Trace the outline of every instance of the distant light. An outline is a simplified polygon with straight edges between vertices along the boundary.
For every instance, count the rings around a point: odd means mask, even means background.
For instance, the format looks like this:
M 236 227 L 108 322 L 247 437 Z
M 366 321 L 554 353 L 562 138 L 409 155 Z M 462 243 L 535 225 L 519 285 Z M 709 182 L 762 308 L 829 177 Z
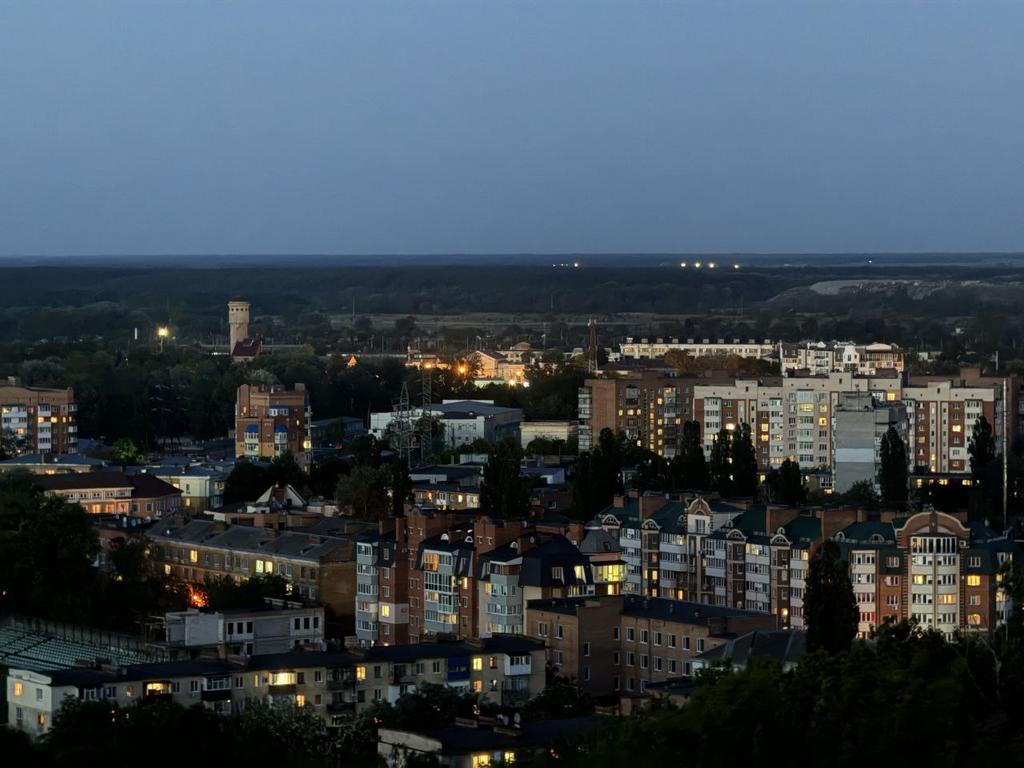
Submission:
M 694 267 L 698 269 L 700 269 L 702 265 L 702 263 L 698 261 L 694 263 Z
M 161 326 L 157 330 L 157 336 L 160 338 L 165 338 L 169 336 L 169 328 Z
M 715 262 L 709 262 L 708 267 L 709 269 L 713 269 L 717 266 Z
M 740 269 L 740 264 L 737 263 L 733 265 L 734 270 L 736 270 Z
M 681 262 L 680 265 L 681 268 L 685 268 L 687 267 L 687 263 L 685 262 Z
M 574 268 L 578 268 L 580 265 L 580 263 L 578 262 L 574 262 L 573 265 Z

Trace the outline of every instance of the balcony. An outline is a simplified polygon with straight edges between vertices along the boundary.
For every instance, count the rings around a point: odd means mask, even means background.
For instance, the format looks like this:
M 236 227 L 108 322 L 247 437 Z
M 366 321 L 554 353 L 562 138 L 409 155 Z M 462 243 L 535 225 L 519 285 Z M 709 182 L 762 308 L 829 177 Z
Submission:
M 231 690 L 227 688 L 222 688 L 220 689 L 212 689 L 214 690 L 204 689 L 201 693 L 201 700 L 204 702 L 229 701 L 231 700 Z
M 296 684 L 292 683 L 288 684 L 282 684 L 274 685 L 272 684 L 268 686 L 268 693 L 272 696 L 293 696 L 296 692 Z

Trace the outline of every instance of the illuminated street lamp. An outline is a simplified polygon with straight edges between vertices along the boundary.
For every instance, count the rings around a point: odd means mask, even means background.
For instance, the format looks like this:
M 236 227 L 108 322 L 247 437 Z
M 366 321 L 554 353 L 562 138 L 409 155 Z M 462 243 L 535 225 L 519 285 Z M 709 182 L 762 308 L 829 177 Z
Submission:
M 169 335 L 169 328 L 165 326 L 162 326 L 157 328 L 157 336 L 160 342 L 160 352 L 163 352 L 164 345 L 164 341 Z

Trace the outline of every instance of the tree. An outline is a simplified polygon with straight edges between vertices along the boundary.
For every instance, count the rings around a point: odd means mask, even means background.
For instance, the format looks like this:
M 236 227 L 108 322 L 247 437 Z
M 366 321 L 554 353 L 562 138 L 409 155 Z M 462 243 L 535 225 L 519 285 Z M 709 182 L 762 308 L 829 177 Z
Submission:
M 694 490 L 705 490 L 709 484 L 709 477 L 708 468 L 701 439 L 701 431 L 700 424 L 695 421 L 686 421 L 683 426 L 679 452 L 677 459 L 680 465 L 680 478 L 682 488 Z
M 984 479 L 988 468 L 996 455 L 996 450 L 992 427 L 985 417 L 981 416 L 974 424 L 968 446 L 969 459 L 972 476 L 976 481 Z
M 863 480 L 855 483 L 844 493 L 841 495 L 844 502 L 869 508 L 874 508 L 878 506 L 879 498 L 874 483 L 869 480 Z
M 409 474 L 407 461 L 397 460 L 388 467 L 388 493 L 391 503 L 391 515 L 400 517 L 404 512 L 405 504 L 413 501 L 413 487 Z
M 483 469 L 480 493 L 480 508 L 482 513 L 500 519 L 516 519 L 525 515 L 529 507 L 529 497 L 528 488 L 521 474 L 521 467 L 523 454 L 519 443 L 513 438 L 509 437 L 498 442 L 493 448 Z
M 856 633 L 859 615 L 847 564 L 841 557 L 838 545 L 829 538 L 820 546 L 812 558 L 808 570 L 804 603 L 804 612 L 807 629 L 807 646 L 809 651 L 823 650 L 832 654 L 848 650 Z
M 348 475 L 340 478 L 337 487 L 335 497 L 339 507 L 351 509 L 352 514 L 363 519 L 382 519 L 388 515 L 391 510 L 388 493 L 389 475 L 387 468 L 377 468 L 367 465 L 356 466 Z
M 906 504 L 908 496 L 908 479 L 909 479 L 907 450 L 904 442 L 894 427 L 890 426 L 886 433 L 882 437 L 880 443 L 880 459 L 878 473 L 878 481 L 884 503 L 902 508 Z
M 711 452 L 709 470 L 713 487 L 724 497 L 733 496 L 733 483 L 731 471 L 731 440 L 729 432 L 723 428 L 715 436 Z
M 272 485 L 273 481 L 268 470 L 262 466 L 245 461 L 238 461 L 225 481 L 224 501 L 228 504 L 255 500 L 261 495 Z
M 806 499 L 806 489 L 803 484 L 802 474 L 798 462 L 787 458 L 780 466 L 778 470 L 771 473 L 768 478 L 768 483 L 775 501 L 792 506 L 800 505 Z
M 143 461 L 144 457 L 142 452 L 135 442 L 127 438 L 122 438 L 114 443 L 113 448 L 118 461 L 123 468 L 129 465 L 138 465 Z
M 733 484 L 735 493 L 740 496 L 755 496 L 757 492 L 758 480 L 756 455 L 749 424 L 744 423 L 733 431 L 731 451 Z

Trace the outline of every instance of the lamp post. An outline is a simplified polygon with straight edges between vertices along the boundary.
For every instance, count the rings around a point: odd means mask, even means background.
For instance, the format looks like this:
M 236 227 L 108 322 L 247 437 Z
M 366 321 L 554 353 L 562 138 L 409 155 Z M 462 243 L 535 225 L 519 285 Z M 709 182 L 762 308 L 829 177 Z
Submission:
M 164 349 L 164 343 L 165 339 L 169 336 L 169 330 L 167 326 L 162 326 L 157 328 L 157 336 L 159 340 L 160 344 L 160 352 L 162 353 Z

